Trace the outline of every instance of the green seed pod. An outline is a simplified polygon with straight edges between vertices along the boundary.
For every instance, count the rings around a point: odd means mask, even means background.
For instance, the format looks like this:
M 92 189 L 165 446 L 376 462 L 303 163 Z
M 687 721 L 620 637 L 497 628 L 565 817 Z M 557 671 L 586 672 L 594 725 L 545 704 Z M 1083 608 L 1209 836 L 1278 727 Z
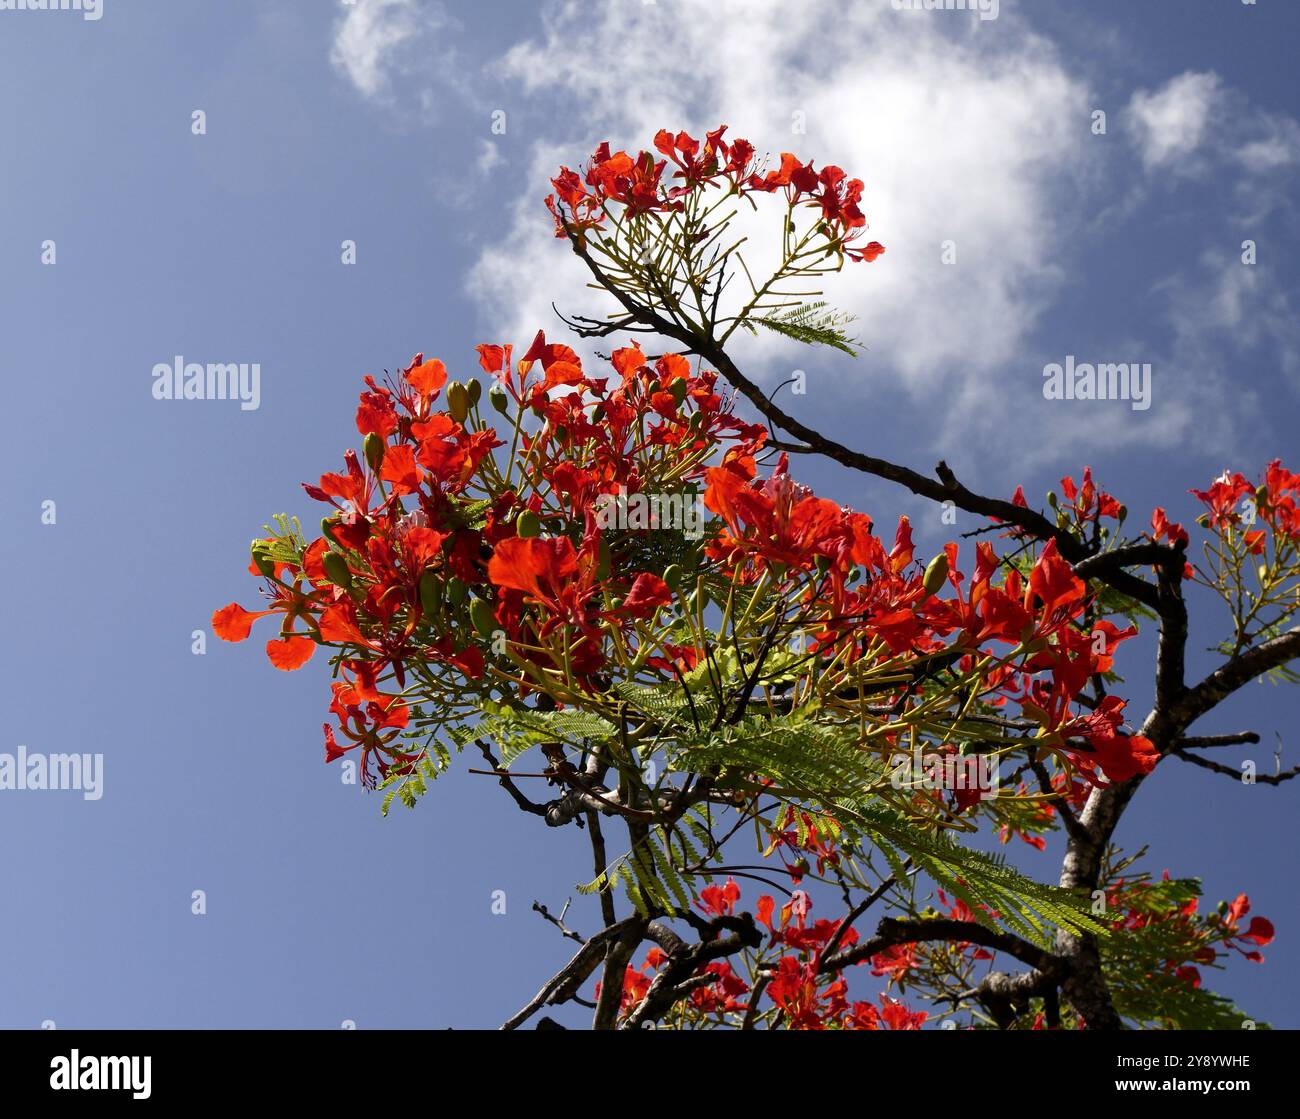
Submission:
M 687 380 L 683 377 L 672 381 L 669 391 L 678 407 L 681 406 L 686 396 L 688 389 Z
M 542 529 L 541 523 L 537 515 L 530 510 L 525 510 L 518 515 L 516 522 L 516 531 L 518 536 L 524 538 L 532 538 L 540 536 Z
M 449 413 L 452 419 L 459 423 L 463 423 L 467 417 L 470 405 L 469 394 L 464 384 L 458 381 L 453 381 L 447 386 L 446 397 Z
M 931 560 L 925 571 L 923 579 L 924 589 L 931 595 L 937 594 L 943 586 L 949 571 L 949 564 L 946 552 L 941 552 Z
M 440 613 L 443 590 L 443 582 L 433 570 L 426 570 L 421 577 L 419 584 L 419 594 L 421 605 L 425 614 Z
M 662 578 L 664 582 L 670 590 L 677 591 L 681 584 L 683 573 L 680 566 L 675 564 L 669 566 L 663 573 Z
M 493 385 L 488 394 L 490 405 L 499 413 L 504 415 L 507 411 L 509 406 L 509 398 L 503 386 L 498 383 Z
M 476 631 L 485 638 L 490 638 L 498 627 L 491 604 L 482 599 L 475 599 L 470 606 L 470 619 Z
M 261 539 L 252 541 L 250 550 L 252 561 L 262 575 L 269 578 L 274 577 L 275 567 L 274 562 L 265 551 L 267 542 Z
M 469 403 L 471 407 L 476 406 L 481 398 L 482 390 L 482 383 L 475 379 L 468 383 L 467 389 L 468 393 Z
M 322 564 L 326 574 L 330 581 L 346 590 L 352 590 L 352 578 L 350 570 L 344 557 L 340 552 L 327 551 L 322 558 Z
M 465 583 L 456 577 L 451 577 L 446 584 L 446 599 L 451 606 L 460 606 L 465 602 L 468 596 L 468 589 Z
M 385 450 L 385 442 L 377 433 L 371 432 L 366 435 L 363 444 L 363 449 L 366 460 L 373 472 L 378 473 L 383 461 Z

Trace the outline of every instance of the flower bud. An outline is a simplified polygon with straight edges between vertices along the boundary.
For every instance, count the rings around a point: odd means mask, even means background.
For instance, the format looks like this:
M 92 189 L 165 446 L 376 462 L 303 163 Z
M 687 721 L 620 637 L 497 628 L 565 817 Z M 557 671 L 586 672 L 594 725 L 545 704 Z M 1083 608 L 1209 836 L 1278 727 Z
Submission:
M 467 417 L 470 403 L 468 391 L 463 383 L 454 380 L 447 386 L 446 399 L 450 416 L 458 423 L 463 423 Z
M 1261 484 L 1254 492 L 1254 499 L 1257 508 L 1263 508 L 1267 506 L 1269 499 L 1269 491 L 1266 485 Z
M 681 567 L 675 564 L 669 566 L 663 573 L 662 577 L 664 582 L 670 590 L 677 591 L 681 585 L 683 574 Z
M 522 538 L 532 538 L 540 536 L 542 529 L 541 523 L 537 515 L 530 510 L 523 510 L 516 519 L 516 531 L 518 536 Z
M 476 631 L 485 638 L 490 638 L 498 627 L 491 604 L 485 600 L 475 598 L 470 607 L 470 619 Z
M 258 539 L 253 541 L 250 548 L 252 561 L 262 575 L 269 578 L 274 578 L 275 564 L 266 551 L 267 541 Z
M 451 606 L 460 606 L 465 602 L 468 596 L 468 588 L 464 582 L 456 577 L 451 577 L 446 584 L 446 599 Z
M 346 590 L 352 590 L 352 575 L 344 557 L 340 552 L 326 551 L 322 558 L 322 565 L 326 575 L 332 583 Z
M 677 406 L 680 407 L 685 399 L 688 389 L 688 385 L 685 377 L 679 377 L 672 382 L 670 386 L 669 391 Z
M 477 406 L 481 397 L 482 389 L 482 385 L 476 378 L 468 383 L 467 388 L 469 403 L 471 407 Z
M 946 552 L 940 552 L 930 562 L 925 570 L 923 581 L 924 588 L 928 594 L 935 595 L 943 586 L 949 572 L 949 564 Z
M 491 406 L 499 413 L 506 414 L 509 406 L 509 398 L 503 386 L 498 383 L 493 385 L 488 394 Z
M 1054 491 L 1048 491 L 1046 500 L 1049 506 L 1055 510 L 1058 506 L 1058 501 L 1057 496 Z
M 385 450 L 385 442 L 378 434 L 371 432 L 366 435 L 363 444 L 363 449 L 366 460 L 373 472 L 378 473 L 383 461 Z
M 425 614 L 434 614 L 440 612 L 443 589 L 443 584 L 437 573 L 431 570 L 425 570 L 419 582 L 419 595 L 422 608 Z

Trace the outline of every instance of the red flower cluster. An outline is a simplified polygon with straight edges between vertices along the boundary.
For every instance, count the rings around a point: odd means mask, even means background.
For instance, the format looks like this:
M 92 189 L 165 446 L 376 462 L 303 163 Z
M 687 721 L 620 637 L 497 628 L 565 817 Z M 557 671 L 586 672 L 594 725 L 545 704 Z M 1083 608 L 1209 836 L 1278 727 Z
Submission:
M 1122 505 L 1111 495 L 1098 489 L 1093 481 L 1090 467 L 1085 466 L 1081 483 L 1077 487 L 1071 475 L 1063 477 L 1060 482 L 1062 494 L 1070 504 L 1069 508 L 1077 526 L 1089 524 L 1103 517 L 1116 520 L 1122 519 L 1124 510 Z
M 818 172 L 811 162 L 804 163 L 790 153 L 782 153 L 779 168 L 760 174 L 752 145 L 744 139 L 724 140 L 725 125 L 707 133 L 703 143 L 683 132 L 658 131 L 653 144 L 657 154 L 642 150 L 634 157 L 621 150 L 612 153 L 609 142 L 602 143 L 593 154 L 582 175 L 564 166 L 552 181 L 556 192 L 545 200 L 555 219 L 557 238 L 602 226 L 613 203 L 623 207 L 628 215 L 682 210 L 685 196 L 708 186 L 720 186 L 740 196 L 783 192 L 790 206 L 805 205 L 819 209 L 827 240 L 853 261 L 873 261 L 886 250 L 877 242 L 856 246 L 867 223 L 860 207 L 864 184 L 858 179 L 849 179 L 843 169 L 829 164 Z M 670 164 L 674 168 L 667 183 L 663 177 Z
M 760 483 L 750 462 L 734 460 L 706 472 L 705 504 L 722 518 L 724 529 L 706 551 L 712 559 L 754 582 L 765 572 L 794 583 L 812 582 L 808 613 L 824 622 L 816 641 L 817 651 L 853 663 L 865 657 L 925 653 L 948 649 L 963 653 L 962 669 L 971 672 L 977 655 L 994 642 L 1023 649 L 1017 661 L 1007 661 L 987 676 L 985 702 L 996 706 L 1011 698 L 1051 736 L 1042 743 L 1074 754 L 1081 769 L 1117 782 L 1150 771 L 1159 759 L 1147 739 L 1121 733 L 1123 702 L 1116 698 L 1082 719 L 1073 715 L 1075 699 L 1094 675 L 1110 671 L 1117 645 L 1138 632 L 1103 620 L 1081 629 L 1089 602 L 1085 586 L 1049 540 L 1026 580 L 1013 568 L 999 586 L 993 580 L 1001 566 L 989 542 L 979 542 L 969 592 L 963 593 L 957 546 L 952 543 L 925 573 L 913 568 L 914 548 L 908 518 L 901 518 L 890 550 L 873 534 L 871 518 L 815 496 L 789 478 L 784 454 L 770 477 Z M 1090 516 L 1107 515 L 1115 500 L 1095 490 L 1087 472 L 1083 491 L 1074 490 L 1079 509 Z M 952 598 L 937 598 L 945 582 L 952 587 Z
M 1277 459 L 1268 465 L 1260 484 L 1254 485 L 1240 472 L 1225 473 L 1205 491 L 1194 489 L 1190 491 L 1208 507 L 1204 519 L 1212 529 L 1220 531 L 1246 523 L 1248 528 L 1257 519 L 1279 536 L 1294 539 L 1300 538 L 1300 476 L 1285 469 Z M 1264 529 L 1256 529 L 1246 535 L 1252 551 L 1261 555 L 1264 548 Z M 1245 519 L 1242 506 L 1248 497 L 1258 518 Z
M 780 910 L 779 924 L 774 924 L 775 900 L 768 894 L 758 898 L 755 918 L 771 932 L 769 947 L 781 950 L 774 958 L 766 953 L 755 966 L 767 976 L 763 994 L 780 1013 L 784 1028 L 803 1030 L 849 1029 L 872 1030 L 918 1030 L 929 1016 L 881 993 L 877 1003 L 849 999 L 848 983 L 843 975 L 819 972 L 817 962 L 841 924 L 821 919 L 810 925 L 806 918 L 812 902 L 800 891 Z M 714 961 L 700 968 L 696 975 L 712 978 L 692 991 L 680 1012 L 688 1016 L 711 1016 L 718 1021 L 750 1011 L 751 984 L 726 961 Z M 626 968 L 620 1013 L 625 1018 L 645 999 L 655 974 L 669 959 L 658 947 L 649 949 L 641 966 Z M 724 885 L 706 886 L 697 902 L 709 916 L 733 916 L 742 891 L 730 877 Z M 886 974 L 887 957 L 883 953 L 873 959 L 872 976 Z M 859 940 L 856 930 L 848 928 L 838 943 L 841 948 L 850 947 Z
M 1157 897 L 1161 883 L 1146 881 L 1128 882 L 1120 878 L 1107 890 L 1107 907 L 1120 913 L 1113 921 L 1115 929 L 1140 930 L 1155 924 L 1173 925 L 1180 937 L 1165 936 L 1172 942 L 1180 941 L 1187 946 L 1183 955 L 1165 962 L 1163 970 L 1199 989 L 1202 978 L 1196 964 L 1211 965 L 1232 950 L 1254 963 L 1262 963 L 1265 957 L 1257 950 L 1271 943 L 1275 935 L 1274 925 L 1266 917 L 1254 916 L 1243 932 L 1239 924 L 1252 907 L 1248 895 L 1240 894 L 1230 903 L 1221 903 L 1217 911 L 1204 917 L 1198 916 L 1199 901 L 1194 896 L 1172 912 Z M 1166 870 L 1161 881 L 1168 882 L 1170 876 Z
M 613 377 L 590 378 L 570 347 L 548 343 L 540 332 L 524 358 L 512 369 L 510 346 L 479 346 L 480 365 L 497 380 L 490 396 L 499 410 L 531 415 L 538 429 L 527 433 L 516 423 L 520 477 L 508 486 L 492 453 L 504 440 L 477 416 L 482 385 L 449 384 L 444 363 L 418 355 L 405 370 L 382 386 L 369 377 L 355 418 L 366 445 L 364 461 L 349 450 L 342 473 L 328 473 L 304 489 L 331 509 L 316 540 L 255 540 L 250 572 L 265 577 L 269 606 L 253 613 L 234 603 L 214 612 L 213 629 L 223 640 L 242 641 L 256 619 L 278 614 L 281 632 L 266 647 L 274 666 L 290 671 L 307 662 L 317 644 L 338 646 L 344 683 L 333 685 L 337 731 L 326 727 L 326 760 L 360 747 L 367 785 L 420 759 L 395 742 L 409 719 L 406 699 L 378 688 L 389 677 L 403 690 L 415 665 L 442 666 L 472 680 L 482 676 L 497 632 L 540 663 L 554 666 L 545 642 L 560 641 L 567 666 L 581 677 L 600 669 L 612 630 L 629 630 L 670 602 L 671 592 L 658 574 L 630 569 L 594 514 L 602 497 L 639 493 L 667 472 L 682 490 L 702 478 L 705 462 L 725 437 L 730 458 L 750 461 L 766 439 L 766 429 L 736 420 L 710 371 L 695 371 L 681 355 L 664 355 L 651 365 L 635 345 L 613 354 Z

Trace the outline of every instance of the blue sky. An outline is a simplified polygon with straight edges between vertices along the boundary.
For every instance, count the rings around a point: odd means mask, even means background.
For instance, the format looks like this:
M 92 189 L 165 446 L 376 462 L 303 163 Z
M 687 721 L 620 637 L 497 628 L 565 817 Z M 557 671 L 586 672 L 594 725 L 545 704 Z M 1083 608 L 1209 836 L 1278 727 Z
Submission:
M 810 385 L 796 410 L 828 434 L 923 468 L 943 455 L 973 488 L 1038 495 L 1085 464 L 1141 517 L 1156 503 L 1190 522 L 1188 490 L 1231 466 L 1252 474 L 1277 455 L 1295 462 L 1300 402 L 1296 196 L 1300 127 L 1293 59 L 1300 9 L 1284 1 L 1002 2 L 996 21 L 963 12 L 894 12 L 889 4 L 617 1 L 593 4 L 361 0 L 356 4 L 105 0 L 99 21 L 74 12 L 0 11 L 0 307 L 6 448 L 17 479 L 3 488 L 6 662 L 11 718 L 0 752 L 102 752 L 104 793 L 0 792 L 9 918 L 0 929 L 0 1027 L 86 1027 L 493 1026 L 524 1004 L 570 947 L 529 910 L 535 898 L 557 909 L 588 872 L 580 834 L 539 829 L 462 764 L 413 811 L 390 815 L 321 761 L 326 665 L 278 674 L 253 643 L 191 653 L 192 633 L 231 598 L 254 602 L 245 545 L 277 511 L 319 517 L 298 483 L 335 466 L 356 437 L 352 416 L 360 379 L 425 351 L 468 373 L 477 341 L 527 341 L 538 327 L 558 330 L 550 306 L 593 308 L 541 207 L 547 172 L 580 161 L 600 139 L 643 145 L 660 125 L 697 131 L 724 121 L 759 147 L 839 163 L 866 181 L 865 210 L 887 256 L 832 281 L 828 297 L 858 315 L 859 360 L 760 341 L 737 355 L 772 386 L 802 367 Z M 1297 789 L 1245 788 L 1171 761 L 1142 790 L 1120 841 L 1151 846 L 1150 868 L 1203 876 L 1210 902 L 1245 891 L 1279 929 L 1264 967 L 1242 963 L 1211 983 L 1260 1018 L 1300 1027 L 1300 911 L 1292 854 Z M 1153 406 L 1043 400 L 1041 369 L 1072 354 L 1079 360 L 1151 362 Z M 174 359 L 260 363 L 261 405 L 153 399 L 151 370 Z M 802 478 L 883 521 L 910 512 L 927 547 L 944 539 L 936 513 L 887 487 L 810 461 Z M 1261 731 L 1263 766 L 1280 732 L 1286 765 L 1297 762 L 1295 694 L 1259 685 L 1203 729 Z M 1223 618 L 1198 602 L 1191 673 L 1205 670 Z M 1131 711 L 1141 714 L 1150 691 L 1142 654 L 1129 646 Z M 1046 878 L 1058 864 L 1024 848 L 1022 864 Z M 573 924 L 594 929 L 594 915 L 575 902 Z M 340 264 L 343 240 L 357 242 L 357 264 Z M 192 891 L 206 891 L 207 914 L 191 914 Z M 506 916 L 490 912 L 494 890 L 506 891 Z

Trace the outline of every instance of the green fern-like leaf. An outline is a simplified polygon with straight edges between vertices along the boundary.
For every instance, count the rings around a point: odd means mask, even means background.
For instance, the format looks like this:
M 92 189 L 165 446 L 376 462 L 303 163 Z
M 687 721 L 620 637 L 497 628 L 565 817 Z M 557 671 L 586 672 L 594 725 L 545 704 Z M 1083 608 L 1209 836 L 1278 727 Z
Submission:
M 822 300 L 785 310 L 773 315 L 752 317 L 748 321 L 762 326 L 771 331 L 809 345 L 826 345 L 855 357 L 857 352 L 854 348 L 858 343 L 845 332 L 844 328 L 855 320 L 856 316 L 832 309 Z

